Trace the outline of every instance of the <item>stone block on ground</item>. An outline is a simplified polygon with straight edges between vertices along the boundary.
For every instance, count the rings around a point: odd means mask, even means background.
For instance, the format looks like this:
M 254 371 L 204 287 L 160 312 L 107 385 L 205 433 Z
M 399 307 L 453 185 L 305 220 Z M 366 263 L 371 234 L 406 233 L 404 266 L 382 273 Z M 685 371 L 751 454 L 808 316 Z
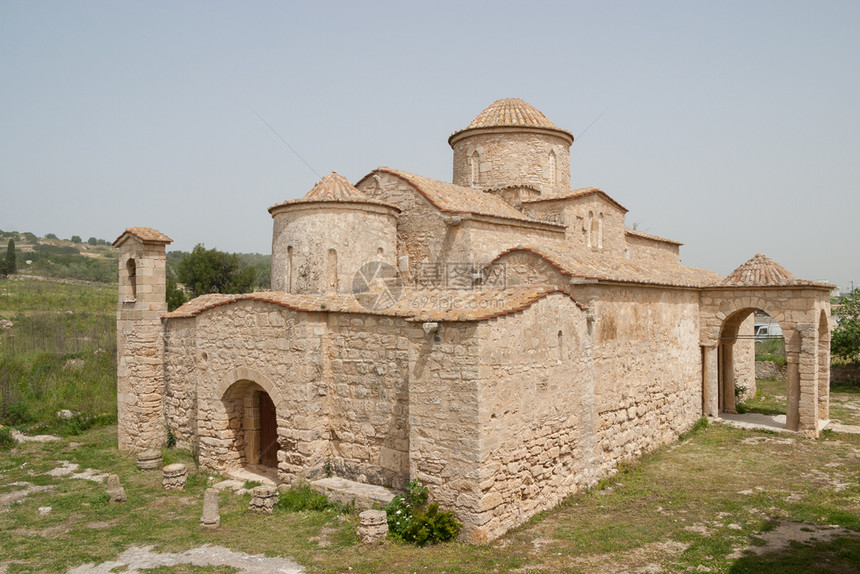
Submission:
M 188 475 L 186 465 L 181 463 L 175 463 L 165 466 L 163 469 L 163 486 L 165 490 L 184 490 Z
M 126 495 L 125 490 L 121 485 L 118 475 L 112 473 L 107 480 L 107 492 L 110 502 L 120 503 L 126 501 Z
M 249 510 L 265 513 L 272 513 L 274 506 L 278 500 L 278 491 L 275 486 L 267 485 L 256 486 L 252 491 L 252 498 L 249 506 Z
M 360 523 L 357 530 L 359 536 L 364 544 L 373 544 L 381 542 L 386 538 L 388 531 L 387 515 L 385 511 L 381 510 L 365 510 L 359 514 Z
M 357 509 L 369 509 L 386 505 L 393 500 L 395 493 L 384 487 L 357 482 L 337 477 L 330 477 L 311 482 L 311 487 L 314 491 L 323 494 L 333 501 L 345 504 L 354 504 Z
M 219 490 L 215 488 L 207 488 L 204 493 L 203 508 L 202 516 L 200 520 L 201 526 L 205 528 L 216 528 L 220 525 L 219 502 Z
M 138 454 L 137 461 L 137 468 L 141 470 L 151 470 L 160 468 L 162 465 L 162 456 L 160 451 L 154 450 L 145 450 Z

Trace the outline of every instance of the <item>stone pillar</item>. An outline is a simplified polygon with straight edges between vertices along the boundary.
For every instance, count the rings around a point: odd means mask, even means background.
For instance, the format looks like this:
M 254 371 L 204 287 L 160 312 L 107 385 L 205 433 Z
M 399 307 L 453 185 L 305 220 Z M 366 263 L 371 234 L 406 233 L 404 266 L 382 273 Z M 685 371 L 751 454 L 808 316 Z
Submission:
M 166 439 L 163 398 L 164 390 L 164 336 L 161 315 L 167 311 L 166 296 L 166 261 L 165 248 L 172 240 L 156 230 L 148 228 L 130 228 L 113 243 L 119 251 L 119 295 L 117 313 L 117 393 L 118 445 L 121 450 L 137 451 L 160 448 Z
M 718 374 L 717 351 L 716 345 L 702 346 L 703 352 L 703 414 L 707 416 L 717 417 L 719 414 L 718 392 L 719 394 Z
M 809 436 L 818 437 L 818 345 L 816 324 L 808 323 L 798 323 L 797 328 L 800 338 L 799 372 L 798 423 L 797 430 L 803 432 Z
M 736 413 L 736 409 L 734 389 L 735 370 L 734 369 L 734 343 L 722 343 L 723 360 L 722 362 L 723 370 L 720 385 L 720 390 L 723 400 L 723 411 L 727 413 Z
M 789 350 L 788 338 L 786 338 L 786 373 L 787 395 L 786 420 L 786 428 L 790 430 L 798 430 L 799 426 L 799 409 L 800 387 L 799 362 L 799 352 L 795 350 Z
M 252 489 L 252 498 L 249 506 L 249 510 L 265 513 L 272 513 L 274 506 L 278 500 L 278 491 L 275 486 L 267 485 L 261 485 Z
M 163 469 L 163 488 L 166 490 L 183 490 L 187 480 L 187 469 L 185 464 L 179 463 L 175 463 L 165 466 Z
M 207 488 L 204 494 L 204 498 L 202 516 L 200 522 L 201 526 L 205 528 L 216 528 L 220 525 L 219 502 L 219 491 L 215 488 Z
M 385 511 L 381 510 L 365 510 L 359 514 L 360 523 L 357 532 L 363 543 L 368 544 L 372 544 L 380 542 L 387 536 L 388 530 L 387 516 Z

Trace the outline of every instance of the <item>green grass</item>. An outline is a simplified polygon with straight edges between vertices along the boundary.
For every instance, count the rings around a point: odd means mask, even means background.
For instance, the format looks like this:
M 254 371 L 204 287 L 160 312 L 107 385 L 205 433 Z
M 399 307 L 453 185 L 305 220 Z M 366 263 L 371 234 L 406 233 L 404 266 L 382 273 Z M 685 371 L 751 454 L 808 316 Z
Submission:
M 785 346 L 784 338 L 768 339 L 755 342 L 755 361 L 772 361 L 780 365 L 786 365 Z
M 368 548 L 358 542 L 356 512 L 343 513 L 328 506 L 303 503 L 318 496 L 301 486 L 289 492 L 272 515 L 257 515 L 247 511 L 250 495 L 237 496 L 225 491 L 220 496 L 221 527 L 212 531 L 199 528 L 203 492 L 210 482 L 208 473 L 196 468 L 190 452 L 165 449 L 164 461 L 187 463 L 190 475 L 185 491 L 163 492 L 160 471 L 138 471 L 133 457 L 116 451 L 115 426 L 95 428 L 58 442 L 22 444 L 0 457 L 0 495 L 19 488 L 11 483 L 22 481 L 51 489 L 35 493 L 0 514 L 0 563 L 10 560 L 8 572 L 65 572 L 69 567 L 114 559 L 130 546 L 151 545 L 159 552 L 179 552 L 206 544 L 222 545 L 238 552 L 292 557 L 311 573 L 439 572 L 462 573 L 507 572 L 603 572 L 655 568 L 662 572 L 686 572 L 705 566 L 712 572 L 816 572 L 815 555 L 827 557 L 832 572 L 848 572 L 856 564 L 858 541 L 847 537 L 860 531 L 860 436 L 830 432 L 818 440 L 781 436 L 718 425 L 701 426 L 680 442 L 646 455 L 639 464 L 626 466 L 601 487 L 571 497 L 487 546 L 448 543 L 421 548 L 392 541 Z M 814 525 L 837 524 L 845 529 L 841 538 L 795 545 L 780 553 L 758 556 L 743 553 L 745 548 L 762 544 L 761 536 L 787 520 Z M 129 499 L 125 504 L 108 503 L 103 484 L 43 474 L 64 460 L 119 475 Z M 220 572 L 181 566 L 164 572 Z M 49 516 L 38 516 L 41 505 L 54 508 Z
M 32 280 L 0 280 L 0 316 L 12 322 L 11 328 L 0 329 L 0 424 L 16 425 L 33 430 L 37 426 L 43 431 L 75 433 L 97 424 L 115 421 L 116 403 L 116 286 L 108 285 Z M 82 417 L 71 421 L 58 420 L 55 412 L 65 409 L 81 413 Z
M 737 405 L 737 411 L 740 413 L 756 413 L 768 415 L 786 414 L 787 398 L 787 392 L 786 381 L 775 379 L 770 380 L 756 379 L 756 396 Z

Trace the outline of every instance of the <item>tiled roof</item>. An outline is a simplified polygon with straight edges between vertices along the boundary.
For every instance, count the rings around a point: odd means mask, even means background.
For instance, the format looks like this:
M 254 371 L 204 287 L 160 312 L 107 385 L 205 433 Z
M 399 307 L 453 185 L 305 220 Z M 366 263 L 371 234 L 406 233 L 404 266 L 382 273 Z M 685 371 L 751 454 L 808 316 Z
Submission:
M 125 230 L 113 243 L 115 247 L 126 234 L 134 236 L 144 242 L 153 243 L 161 243 L 168 244 L 174 241 L 166 235 L 153 228 L 145 227 L 132 227 Z
M 524 127 L 548 129 L 565 133 L 572 141 L 573 137 L 569 132 L 558 127 L 536 108 L 530 104 L 518 98 L 506 98 L 495 101 L 478 115 L 467 127 L 452 134 L 452 138 L 458 134 L 471 129 L 502 127 Z
M 726 277 L 724 284 L 739 286 L 773 286 L 792 285 L 797 281 L 796 277 L 789 271 L 763 254 L 757 254 L 739 267 Z
M 400 317 L 412 321 L 479 321 L 522 311 L 541 299 L 560 290 L 544 287 L 531 287 L 519 289 L 495 290 L 435 290 L 406 288 L 401 291 L 396 302 L 387 308 L 375 309 L 364 306 L 351 294 L 325 295 L 303 295 L 272 291 L 243 294 L 209 294 L 198 297 L 186 303 L 174 311 L 163 315 L 168 319 L 193 317 L 209 309 L 242 301 L 260 301 L 299 311 L 314 312 L 342 312 Z
M 381 167 L 364 178 L 370 177 L 372 173 L 381 172 L 393 175 L 405 181 L 415 188 L 432 204 L 443 212 L 454 213 L 471 213 L 547 225 L 547 223 L 533 219 L 522 213 L 498 197 L 475 188 L 465 187 L 387 167 Z
M 684 243 L 673 240 L 665 238 L 633 229 L 625 229 L 625 234 L 633 236 L 640 237 L 653 240 L 677 245 L 682 245 Z
M 555 201 L 582 197 L 593 194 L 598 194 L 600 195 L 626 213 L 629 211 L 626 208 L 600 189 L 595 187 L 589 187 L 570 191 L 558 195 L 544 196 L 532 199 L 523 200 L 523 203 L 535 203 L 551 201 Z
M 269 207 L 269 212 L 281 207 L 289 205 L 320 202 L 364 203 L 390 206 L 382 202 L 370 199 L 364 194 L 358 190 L 343 176 L 335 172 L 333 172 L 323 177 L 303 198 L 288 200 Z
M 572 254 L 559 252 L 543 246 L 518 246 L 498 254 L 496 260 L 506 254 L 517 251 L 531 252 L 545 260 L 567 276 L 628 283 L 682 287 L 704 287 L 714 285 L 723 281 L 723 277 L 708 270 L 670 263 L 638 261 L 614 256 L 599 252 L 589 252 Z

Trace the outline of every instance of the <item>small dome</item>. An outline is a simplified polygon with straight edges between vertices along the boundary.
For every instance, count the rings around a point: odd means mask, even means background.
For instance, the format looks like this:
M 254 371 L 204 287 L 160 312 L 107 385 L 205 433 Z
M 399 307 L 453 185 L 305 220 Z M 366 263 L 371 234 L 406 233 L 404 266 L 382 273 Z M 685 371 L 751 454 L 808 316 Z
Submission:
M 352 185 L 345 177 L 335 172 L 331 173 L 325 176 L 302 198 L 285 201 L 270 207 L 268 211 L 274 215 L 274 210 L 287 206 L 319 202 L 365 203 L 384 206 L 393 209 L 397 209 L 385 203 L 371 199 Z
M 757 254 L 728 275 L 723 283 L 727 285 L 740 286 L 775 286 L 790 285 L 796 281 L 796 277 L 788 270 L 763 254 Z
M 321 179 L 300 201 L 363 201 L 368 199 L 359 191 L 343 176 L 333 171 Z

